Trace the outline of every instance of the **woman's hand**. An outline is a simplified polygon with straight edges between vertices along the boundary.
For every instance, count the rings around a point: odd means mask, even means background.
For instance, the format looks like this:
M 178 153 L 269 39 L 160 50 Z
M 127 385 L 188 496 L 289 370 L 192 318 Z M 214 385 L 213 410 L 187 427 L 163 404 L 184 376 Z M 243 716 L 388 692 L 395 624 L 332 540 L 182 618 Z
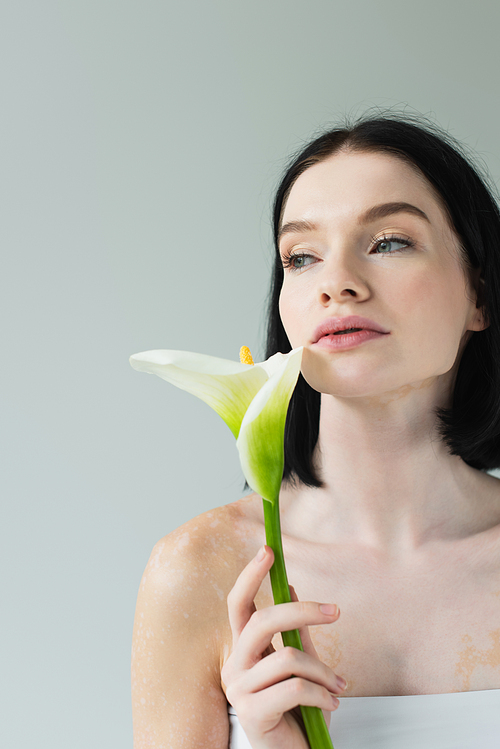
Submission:
M 308 625 L 332 623 L 338 619 L 339 612 L 336 606 L 300 601 L 291 587 L 292 603 L 280 604 L 257 611 L 253 601 L 274 560 L 272 549 L 266 545 L 242 571 L 228 596 L 228 611 L 233 640 L 233 650 L 222 670 L 222 678 L 226 687 L 226 696 L 237 712 L 240 722 L 254 749 L 304 749 L 309 746 L 300 724 L 298 705 L 308 705 L 322 708 L 328 725 L 331 711 L 338 707 L 339 701 L 334 695 L 342 692 L 346 683 L 319 660 L 308 631 Z M 270 642 L 277 632 L 299 629 L 305 652 L 289 647 L 276 651 Z

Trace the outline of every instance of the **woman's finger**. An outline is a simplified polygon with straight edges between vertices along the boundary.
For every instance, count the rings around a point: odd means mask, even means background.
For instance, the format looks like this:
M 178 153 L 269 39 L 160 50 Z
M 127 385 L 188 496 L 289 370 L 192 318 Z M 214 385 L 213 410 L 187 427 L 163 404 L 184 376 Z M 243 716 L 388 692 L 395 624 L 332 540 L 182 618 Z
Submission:
M 255 693 L 292 677 L 298 677 L 317 684 L 323 687 L 332 693 L 339 694 L 343 692 L 345 682 L 336 675 L 333 670 L 314 656 L 293 647 L 285 647 L 276 651 L 259 661 L 253 668 L 243 672 L 238 681 L 238 689 L 244 693 Z
M 314 645 L 311 638 L 308 626 L 304 626 L 299 628 L 299 632 L 303 646 L 305 652 L 318 658 L 318 654 Z M 295 590 L 293 586 L 289 585 L 290 592 L 291 596 L 293 602 L 298 602 L 299 599 Z
M 233 649 L 239 637 L 255 610 L 254 600 L 262 583 L 274 562 L 274 555 L 272 549 L 268 546 L 264 546 L 243 570 L 238 577 L 227 598 L 229 621 L 233 637 Z
M 261 659 L 262 655 L 271 643 L 273 636 L 277 633 L 301 628 L 306 625 L 325 624 L 335 621 L 338 616 L 338 608 L 331 604 L 319 604 L 315 602 L 292 602 L 268 607 L 254 612 L 241 632 L 238 642 L 238 650 L 233 653 L 236 658 L 238 669 L 244 670 L 250 668 Z
M 319 657 L 309 632 L 309 628 L 306 626 L 299 629 L 301 639 L 305 653 L 311 655 L 319 660 Z M 344 691 L 347 685 L 347 683 L 344 678 L 335 674 L 335 677 L 337 685 L 337 689 L 331 690 L 330 691 L 338 694 Z M 330 726 L 331 710 L 323 708 L 323 713 L 327 726 Z M 289 585 L 292 601 L 299 601 L 298 597 L 294 588 Z
M 299 632 L 304 650 L 305 652 L 318 658 L 318 655 L 310 635 L 308 626 L 304 626 L 299 628 Z M 290 592 L 292 601 L 296 602 L 300 601 L 293 586 L 289 585 Z
M 247 694 L 239 703 L 237 710 L 242 724 L 252 726 L 255 722 L 255 716 L 259 716 L 258 726 L 260 734 L 264 734 L 276 728 L 285 713 L 301 705 L 318 707 L 324 711 L 334 711 L 339 705 L 339 700 L 325 688 L 319 685 L 300 678 L 292 678 L 278 683 L 263 691 L 252 694 Z

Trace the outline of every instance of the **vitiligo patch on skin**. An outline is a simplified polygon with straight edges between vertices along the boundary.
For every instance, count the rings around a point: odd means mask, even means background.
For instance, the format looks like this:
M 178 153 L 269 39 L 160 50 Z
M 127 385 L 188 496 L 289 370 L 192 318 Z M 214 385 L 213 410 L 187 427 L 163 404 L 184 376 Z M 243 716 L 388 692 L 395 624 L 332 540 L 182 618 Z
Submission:
M 338 667 L 341 659 L 341 653 L 340 649 L 339 636 L 337 632 L 325 632 L 325 627 L 315 627 L 314 630 L 310 630 L 311 639 L 321 660 L 326 663 L 334 670 Z
M 459 661 L 456 668 L 456 675 L 462 679 L 463 691 L 469 691 L 472 679 L 475 671 L 480 668 L 500 669 L 500 628 L 489 633 L 492 644 L 490 648 L 482 650 L 478 649 L 473 643 L 471 635 L 463 635 L 462 640 L 465 646 L 461 652 Z
M 350 690 L 354 687 L 354 682 L 351 678 L 347 679 L 340 666 L 342 655 L 340 644 L 340 637 L 338 632 L 333 632 L 325 627 L 319 626 L 310 630 L 311 638 L 320 660 L 331 668 L 338 676 L 342 676 L 348 683 L 342 695 L 348 695 Z

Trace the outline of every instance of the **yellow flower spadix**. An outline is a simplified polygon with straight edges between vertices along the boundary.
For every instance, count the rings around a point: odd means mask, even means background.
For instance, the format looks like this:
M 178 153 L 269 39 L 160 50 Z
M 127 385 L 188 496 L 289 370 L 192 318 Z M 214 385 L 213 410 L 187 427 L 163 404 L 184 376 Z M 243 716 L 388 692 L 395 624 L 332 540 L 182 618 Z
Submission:
M 250 365 L 254 365 L 254 361 L 249 348 L 246 346 L 241 346 L 239 354 L 240 362 L 246 364 Z

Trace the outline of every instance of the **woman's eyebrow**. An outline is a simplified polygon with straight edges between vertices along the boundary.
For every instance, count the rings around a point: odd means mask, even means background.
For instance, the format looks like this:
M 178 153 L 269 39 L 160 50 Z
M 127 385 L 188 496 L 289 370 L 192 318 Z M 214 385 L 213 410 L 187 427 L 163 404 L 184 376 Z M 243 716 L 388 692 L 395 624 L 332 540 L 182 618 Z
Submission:
M 279 230 L 278 235 L 278 243 L 282 236 L 287 233 L 300 233 L 308 231 L 314 231 L 318 228 L 316 225 L 304 220 L 294 221 L 288 222 L 282 226 Z
M 378 219 L 386 217 L 395 213 L 404 212 L 412 214 L 425 220 L 430 223 L 428 216 L 419 208 L 411 204 L 404 202 L 390 202 L 374 206 L 361 215 L 358 222 L 364 224 Z M 289 233 L 300 233 L 310 231 L 314 231 L 318 228 L 314 223 L 302 220 L 288 222 L 281 227 L 278 233 L 278 243 L 283 235 Z
M 362 223 L 366 223 L 400 212 L 404 212 L 412 214 L 424 219 L 430 223 L 428 216 L 419 208 L 411 204 L 404 202 L 390 202 L 374 206 L 369 209 L 360 217 L 359 222 Z

